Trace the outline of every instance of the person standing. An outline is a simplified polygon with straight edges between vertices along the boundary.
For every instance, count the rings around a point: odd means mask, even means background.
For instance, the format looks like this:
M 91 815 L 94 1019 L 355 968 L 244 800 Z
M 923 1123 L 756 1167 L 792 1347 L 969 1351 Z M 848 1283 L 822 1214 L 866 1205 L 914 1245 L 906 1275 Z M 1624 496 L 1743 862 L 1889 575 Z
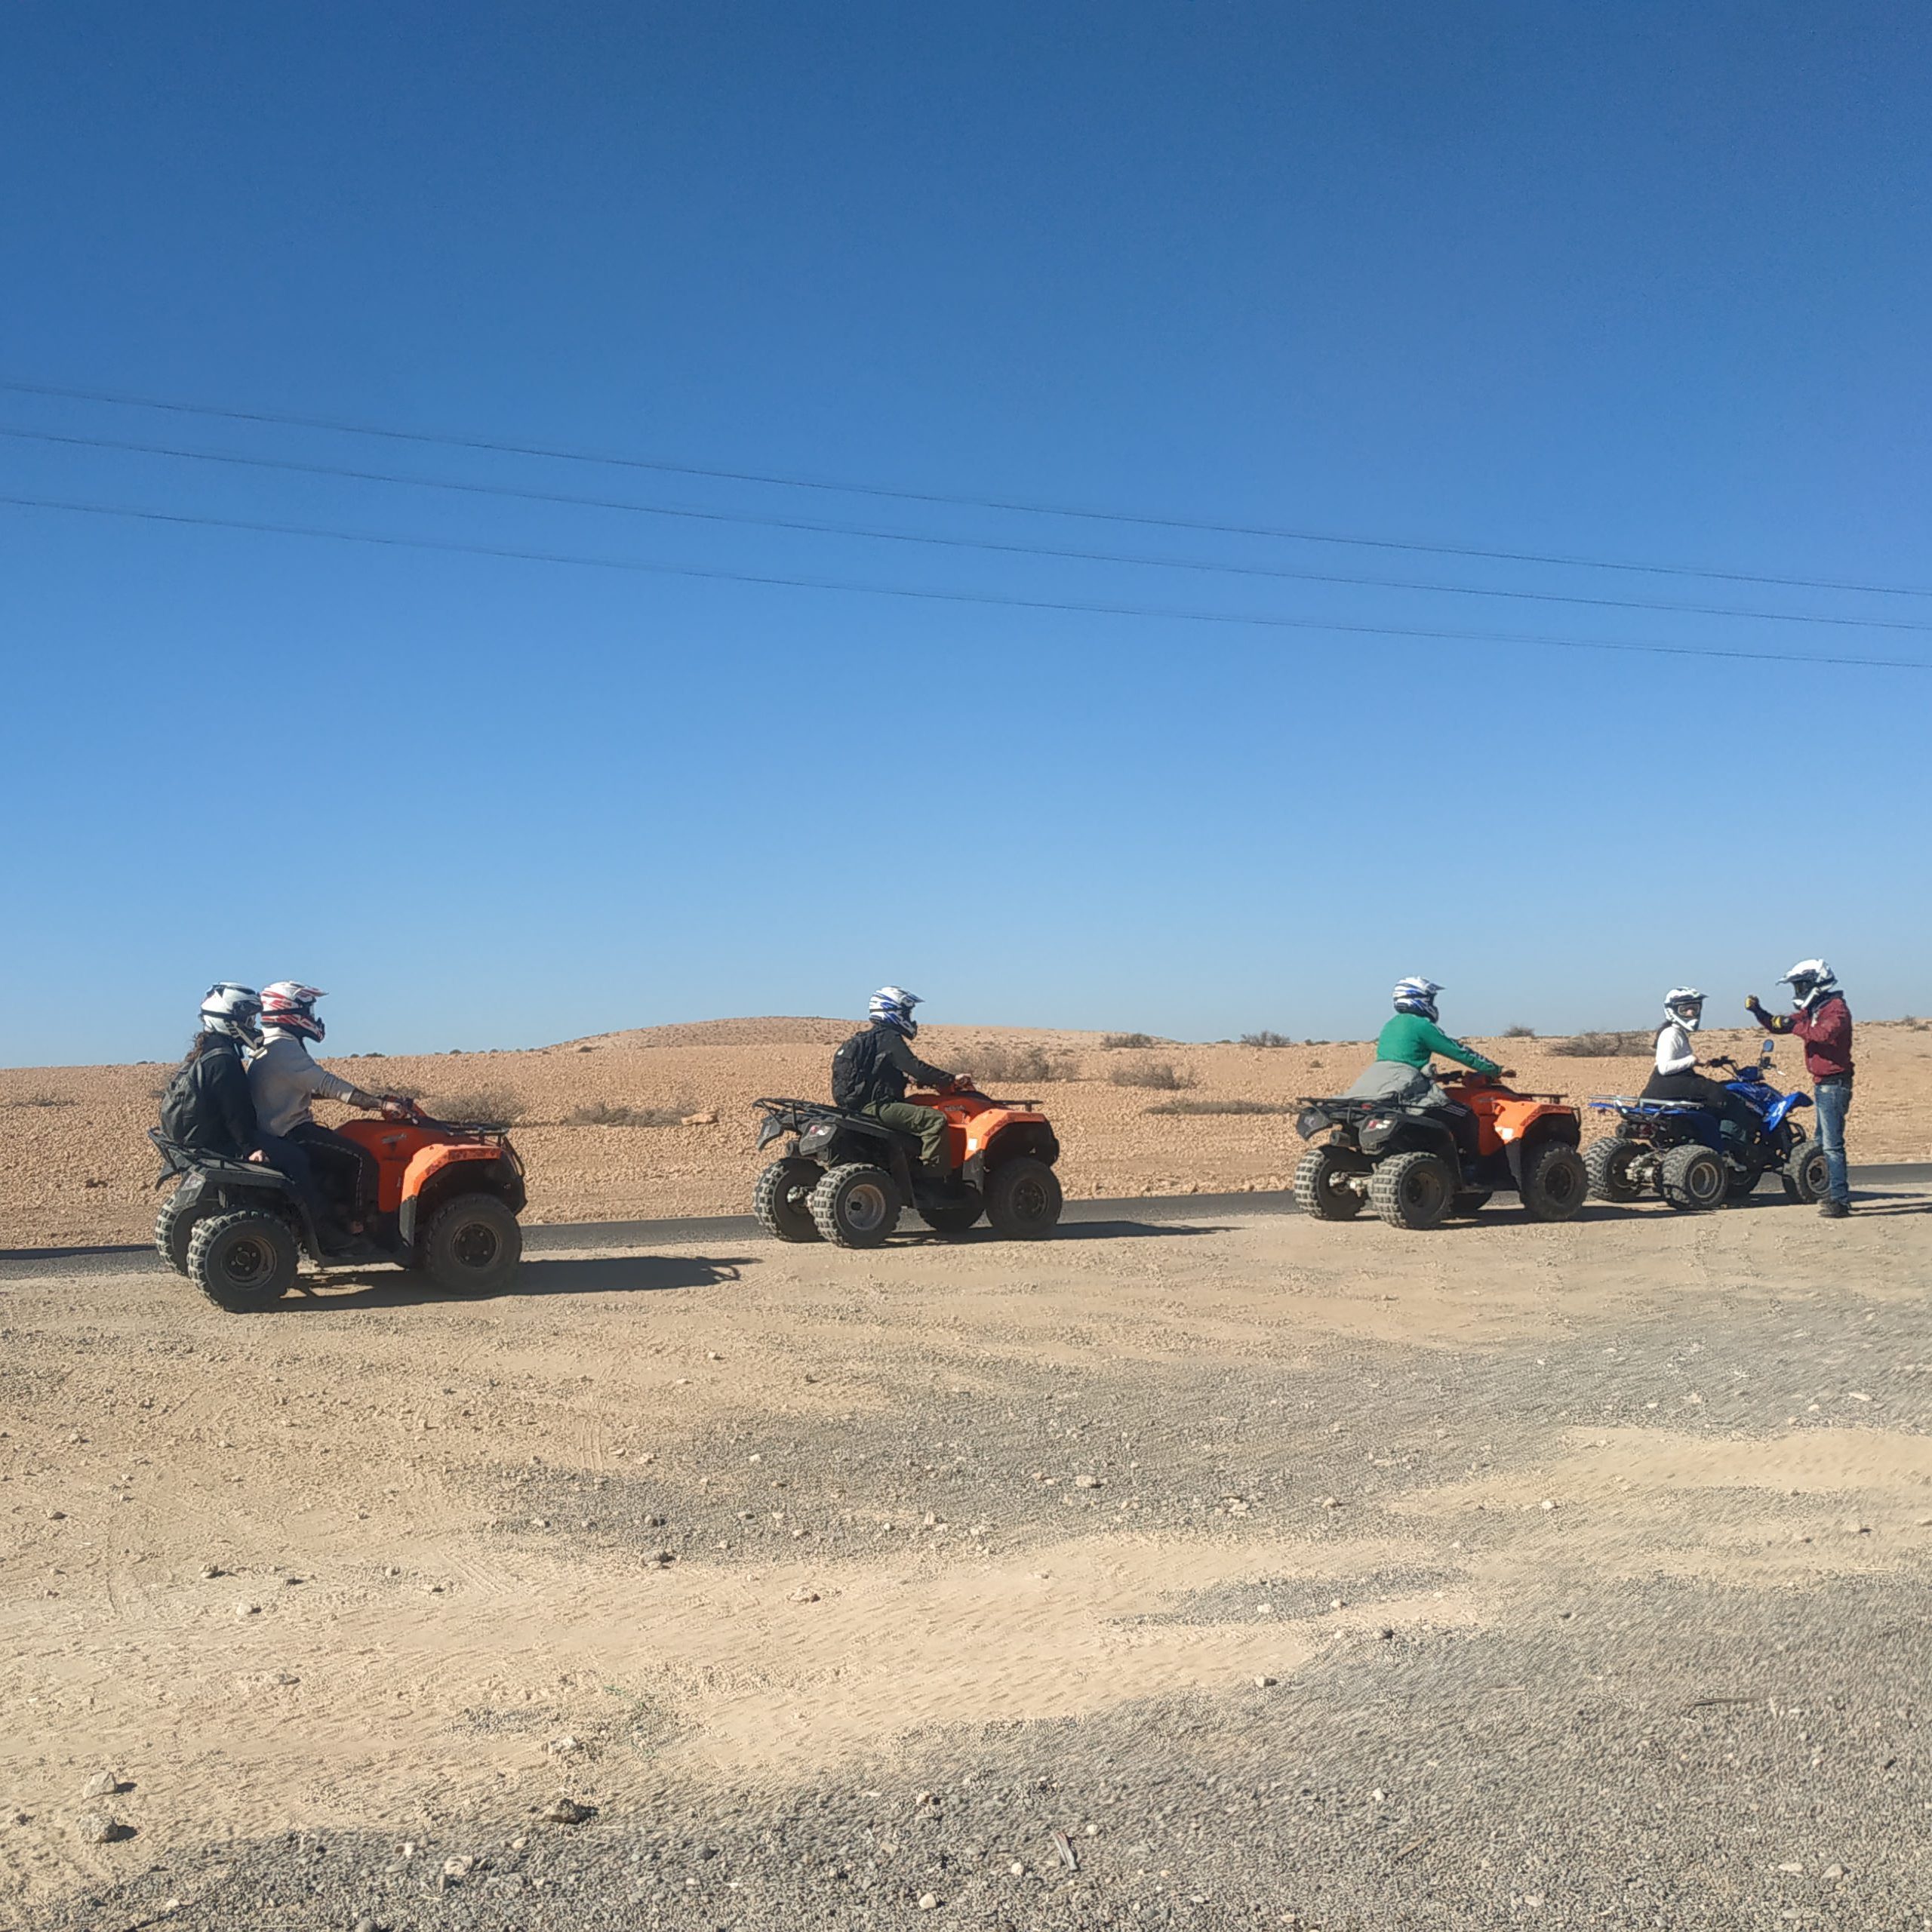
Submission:
M 1826 1157 L 1829 1177 L 1827 1198 L 1820 1204 L 1820 1214 L 1827 1218 L 1844 1218 L 1849 1213 L 1850 1195 L 1845 1145 L 1845 1125 L 1854 1092 L 1853 1020 L 1835 974 L 1824 958 L 1815 958 L 1798 961 L 1780 981 L 1792 986 L 1795 1011 L 1790 1015 L 1775 1015 L 1764 1009 L 1755 993 L 1747 996 L 1746 1008 L 1765 1029 L 1775 1034 L 1794 1034 L 1804 1042 L 1807 1071 L 1814 1081 L 1820 1143 Z

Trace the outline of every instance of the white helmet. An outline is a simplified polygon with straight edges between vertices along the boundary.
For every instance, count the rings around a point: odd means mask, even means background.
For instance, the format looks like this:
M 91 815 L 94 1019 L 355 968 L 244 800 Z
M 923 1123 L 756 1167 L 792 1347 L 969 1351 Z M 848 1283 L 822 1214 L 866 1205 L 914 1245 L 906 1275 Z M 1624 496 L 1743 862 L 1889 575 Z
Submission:
M 869 1015 L 873 1021 L 889 1026 L 909 1038 L 916 1036 L 918 1026 L 910 1010 L 921 1002 L 920 997 L 896 986 L 886 986 L 872 995 L 869 1004 Z
M 1420 976 L 1404 978 L 1397 982 L 1392 996 L 1396 1012 L 1417 1014 L 1434 1022 L 1439 1018 L 1435 996 L 1444 989 L 1438 984 Z
M 1821 958 L 1813 958 L 1796 962 L 1780 979 L 1780 983 L 1790 983 L 1796 1004 L 1807 1008 L 1838 990 L 1836 977 L 1826 961 Z
M 314 1002 L 326 995 L 321 990 L 298 982 L 285 980 L 273 983 L 263 990 L 262 1001 L 263 1023 L 269 1028 L 319 1043 L 325 1036 L 325 1024 L 314 1014 Z
M 209 988 L 199 1008 L 201 1031 L 222 1035 L 259 1047 L 262 1037 L 258 1022 L 262 1001 L 255 990 L 236 983 L 221 982 Z
M 1684 986 L 1672 988 L 1664 998 L 1663 1010 L 1667 1021 L 1684 1026 L 1687 1031 L 1696 1031 L 1701 1023 L 1701 1012 L 1707 996 L 1700 989 Z M 1687 1018 L 1678 1008 L 1687 1005 L 1694 1009 Z

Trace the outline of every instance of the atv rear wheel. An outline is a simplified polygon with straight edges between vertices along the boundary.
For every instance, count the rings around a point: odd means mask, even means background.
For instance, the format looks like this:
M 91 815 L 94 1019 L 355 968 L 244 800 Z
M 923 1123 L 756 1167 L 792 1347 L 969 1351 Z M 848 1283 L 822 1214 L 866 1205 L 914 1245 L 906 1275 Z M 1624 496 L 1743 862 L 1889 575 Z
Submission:
M 1364 1194 L 1347 1184 L 1346 1177 L 1365 1175 L 1370 1170 L 1367 1158 L 1349 1149 L 1326 1144 L 1309 1149 L 1300 1158 L 1294 1177 L 1293 1193 L 1297 1209 L 1312 1217 L 1334 1222 L 1351 1219 L 1358 1214 L 1364 1203 Z
M 155 1226 L 155 1246 L 160 1257 L 179 1274 L 189 1274 L 189 1251 L 194 1229 L 200 1221 L 220 1211 L 218 1204 L 201 1200 L 177 1207 L 178 1197 L 172 1196 L 159 1208 Z
M 1823 1200 L 1829 1189 L 1829 1169 L 1823 1147 L 1801 1139 L 1792 1149 L 1779 1177 L 1787 1198 L 1808 1204 Z
M 1438 1226 L 1448 1215 L 1456 1189 L 1454 1177 L 1447 1163 L 1436 1154 L 1417 1150 L 1392 1156 L 1377 1164 L 1372 1171 L 1369 1198 L 1378 1215 L 1389 1225 L 1411 1231 L 1426 1231 Z
M 1524 1209 L 1532 1220 L 1544 1222 L 1567 1221 L 1579 1214 L 1589 1192 L 1589 1178 L 1583 1159 L 1576 1147 L 1566 1140 L 1551 1139 L 1535 1147 L 1524 1158 L 1520 1194 Z
M 285 1296 L 295 1281 L 300 1254 L 294 1230 L 281 1217 L 257 1209 L 203 1216 L 195 1224 L 188 1244 L 186 1274 L 211 1300 L 229 1312 L 245 1312 L 269 1305 Z
M 988 1179 L 986 1191 L 986 1217 L 996 1233 L 1007 1239 L 1038 1239 L 1050 1235 L 1057 1225 L 1063 1208 L 1063 1191 L 1051 1165 L 1032 1155 L 1016 1155 L 1004 1161 Z
M 508 1286 L 518 1271 L 522 1246 L 521 1229 L 515 1216 L 502 1200 L 492 1194 L 475 1193 L 456 1197 L 435 1212 L 417 1249 L 418 1263 L 435 1287 L 451 1292 L 494 1292 Z
M 815 1161 L 792 1155 L 772 1162 L 760 1173 L 754 1188 L 753 1205 L 756 1219 L 768 1233 L 782 1241 L 801 1243 L 817 1241 L 821 1238 L 810 1208 L 810 1196 L 824 1171 Z
M 1709 1148 L 1695 1143 L 1672 1147 L 1663 1156 L 1658 1167 L 1657 1186 L 1663 1198 L 1674 1208 L 1685 1211 L 1703 1211 L 1718 1208 L 1725 1197 L 1728 1179 L 1726 1164 Z
M 847 1248 L 869 1248 L 881 1244 L 896 1229 L 902 1205 L 892 1178 L 884 1169 L 866 1163 L 849 1163 L 829 1170 L 815 1185 L 808 1198 L 808 1211 L 820 1236 L 832 1244 Z
M 1643 1183 L 1634 1177 L 1632 1170 L 1638 1160 L 1650 1151 L 1644 1143 L 1612 1137 L 1600 1139 L 1591 1143 L 1583 1155 L 1591 1194 L 1601 1201 L 1623 1203 L 1637 1200 L 1644 1191 Z

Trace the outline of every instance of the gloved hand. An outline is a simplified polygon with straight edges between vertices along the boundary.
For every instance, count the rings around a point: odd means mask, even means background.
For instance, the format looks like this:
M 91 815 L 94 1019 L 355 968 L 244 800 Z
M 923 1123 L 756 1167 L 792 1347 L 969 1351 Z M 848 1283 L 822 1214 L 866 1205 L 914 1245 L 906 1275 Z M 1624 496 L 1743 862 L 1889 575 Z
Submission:
M 961 1075 L 955 1076 L 949 1084 L 949 1091 L 956 1094 L 970 1093 L 976 1091 L 974 1081 L 971 1077 Z
M 1755 1015 L 1761 1009 L 1759 998 L 1754 992 L 1747 995 L 1745 1004 L 1747 1011 Z
M 414 1112 L 412 1103 L 396 1095 L 385 1095 L 380 1100 L 380 1112 L 384 1119 L 395 1121 L 408 1121 Z

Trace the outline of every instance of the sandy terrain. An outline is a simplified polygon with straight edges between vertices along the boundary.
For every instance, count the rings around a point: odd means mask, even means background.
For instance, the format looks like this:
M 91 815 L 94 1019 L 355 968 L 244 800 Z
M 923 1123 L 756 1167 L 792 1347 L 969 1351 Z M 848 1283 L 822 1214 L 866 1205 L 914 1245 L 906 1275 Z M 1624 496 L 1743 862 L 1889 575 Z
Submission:
M 532 1221 L 629 1219 L 746 1211 L 755 1168 L 751 1102 L 762 1094 L 826 1095 L 830 1049 L 851 1029 L 835 1020 L 744 1020 L 652 1029 L 518 1053 L 329 1060 L 337 1070 L 371 1088 L 407 1086 L 433 1103 L 507 1100 L 521 1121 L 515 1139 L 531 1171 Z M 1285 1186 L 1300 1150 L 1289 1114 L 1162 1116 L 1147 1109 L 1173 1097 L 1191 1103 L 1240 1099 L 1278 1104 L 1346 1086 L 1369 1057 L 1359 1042 L 1259 1051 L 1225 1045 L 1161 1046 L 1146 1052 L 1104 1051 L 1097 1035 L 934 1026 L 921 1032 L 921 1047 L 935 1063 L 980 1075 L 986 1089 L 1036 1096 L 1055 1118 L 1065 1149 L 1062 1177 L 1069 1195 L 1088 1198 Z M 152 1224 L 155 1161 L 144 1139 L 168 1066 L 0 1070 L 0 1109 L 9 1152 L 0 1172 L 0 1247 L 140 1241 Z M 1860 1086 L 1850 1135 L 1855 1161 L 1881 1162 L 1932 1158 L 1932 1025 L 1860 1023 Z M 1479 1042 L 1521 1075 L 1522 1084 L 1577 1097 L 1641 1086 L 1644 1060 L 1561 1058 L 1536 1041 Z M 572 1128 L 558 1124 L 572 1111 L 595 1103 L 717 1116 L 715 1125 Z M 1197 1083 L 1178 1095 L 1112 1084 L 1109 1076 L 1149 1063 L 1168 1065 Z M 1005 1078 L 986 1071 L 1031 1049 L 1074 1079 Z M 1761 1036 L 1755 1032 L 1705 1035 L 1712 1051 L 1752 1052 Z M 1773 1077 L 1787 1086 L 1803 1078 L 1799 1049 L 1781 1042 Z
M 236 1318 L 131 1259 L 11 1264 L 0 1295 L 0 1923 L 67 1932 L 128 1927 L 801 1927 L 1913 1924 L 1932 1905 L 1932 1760 L 1919 1726 L 1932 1566 L 1932 1195 L 1898 1190 L 1838 1226 L 1772 1199 L 1697 1220 L 1646 1207 L 1540 1228 L 1509 1212 L 1428 1238 L 1281 1216 L 1071 1228 L 1042 1246 L 915 1241 L 863 1256 L 748 1241 L 728 1251 L 564 1256 L 528 1263 L 518 1292 L 454 1302 L 395 1273 Z M 105 1813 L 131 1835 L 91 1845 L 80 1820 Z M 546 1823 L 559 1792 L 592 1815 Z M 1257 1055 L 1247 1078 L 1297 1084 Z

